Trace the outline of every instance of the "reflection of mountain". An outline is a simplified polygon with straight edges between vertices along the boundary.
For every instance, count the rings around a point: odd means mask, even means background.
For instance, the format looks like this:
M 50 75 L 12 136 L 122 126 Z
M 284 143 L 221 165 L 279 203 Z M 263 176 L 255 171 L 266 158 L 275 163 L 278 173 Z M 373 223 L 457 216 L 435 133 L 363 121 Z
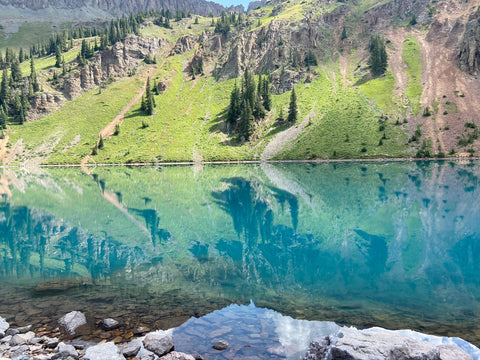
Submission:
M 152 297 L 172 292 L 172 303 L 185 301 L 193 296 L 206 301 L 247 301 L 252 297 L 255 302 L 299 317 L 331 319 L 365 325 L 379 322 L 386 327 L 390 315 L 403 324 L 426 328 L 433 327 L 437 321 L 456 321 L 478 332 L 474 319 L 480 314 L 479 297 L 480 203 L 471 200 L 479 197 L 478 183 L 480 168 L 469 164 L 429 163 L 407 163 L 297 164 L 209 166 L 196 173 L 188 167 L 142 168 L 96 168 L 94 179 L 72 169 L 52 169 L 37 176 L 9 170 L 9 195 L 4 196 L 0 208 L 0 277 L 46 277 L 77 275 L 106 278 L 119 289 L 125 286 L 148 290 Z M 378 307 L 385 316 L 379 318 Z

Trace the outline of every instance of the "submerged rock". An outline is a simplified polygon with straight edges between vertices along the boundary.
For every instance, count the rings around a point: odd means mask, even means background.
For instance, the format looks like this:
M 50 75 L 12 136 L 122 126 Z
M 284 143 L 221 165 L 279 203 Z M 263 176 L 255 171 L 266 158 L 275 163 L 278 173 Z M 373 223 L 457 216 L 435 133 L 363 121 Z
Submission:
M 63 357 L 71 356 L 72 357 L 78 357 L 78 353 L 73 345 L 66 344 L 62 342 L 60 342 L 55 350 L 55 352 L 59 354 Z
M 86 324 L 86 319 L 84 314 L 78 311 L 73 311 L 65 315 L 58 321 L 61 326 L 63 326 L 70 335 L 74 335 L 75 334 L 75 330 L 79 327 Z
M 195 360 L 195 358 L 191 355 L 185 353 L 173 351 L 162 357 L 160 358 L 163 360 Z
M 120 326 L 119 322 L 111 318 L 107 318 L 107 319 L 102 320 L 101 325 L 106 331 L 112 330 Z
M 378 328 L 374 328 L 363 330 L 359 330 L 352 328 L 345 328 L 338 331 L 335 335 L 331 335 L 317 341 L 312 342 L 304 358 L 306 360 L 321 360 L 325 359 L 334 360 L 346 359 L 353 360 L 365 360 L 363 359 L 376 360 L 398 359 L 407 360 L 472 360 L 473 358 L 463 350 L 454 345 L 436 345 L 429 342 L 411 338 L 394 332 Z
M 147 334 L 143 341 L 143 343 L 146 349 L 154 353 L 158 356 L 162 356 L 170 352 L 174 349 L 174 345 L 173 340 L 171 335 L 164 331 L 160 331 L 154 332 Z
M 229 343 L 228 342 L 224 340 L 220 340 L 212 347 L 216 350 L 222 351 L 225 350 L 229 347 Z
M 112 342 L 108 342 L 103 344 L 92 346 L 87 349 L 83 358 L 85 360 L 125 360 L 125 358 L 118 347 Z

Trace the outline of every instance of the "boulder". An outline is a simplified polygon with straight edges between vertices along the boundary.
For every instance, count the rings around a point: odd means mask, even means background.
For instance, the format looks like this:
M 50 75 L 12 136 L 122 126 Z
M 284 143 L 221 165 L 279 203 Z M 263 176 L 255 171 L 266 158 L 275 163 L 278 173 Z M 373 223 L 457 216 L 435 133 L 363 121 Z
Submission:
M 112 342 L 108 342 L 106 343 L 97 345 L 90 347 L 87 349 L 83 358 L 85 360 L 126 360 L 119 348 Z
M 58 321 L 60 325 L 64 327 L 67 332 L 71 335 L 75 335 L 75 330 L 79 327 L 86 324 L 86 319 L 84 314 L 78 311 L 73 311 L 69 313 L 68 313 L 61 318 Z
M 55 351 L 56 353 L 60 354 L 65 357 L 66 356 L 71 356 L 76 358 L 78 357 L 78 353 L 75 348 L 74 346 L 60 342 L 56 348 Z
M 161 358 L 163 360 L 195 360 L 195 358 L 191 355 L 185 353 L 173 351 L 169 353 Z
M 139 340 L 133 340 L 128 343 L 123 345 L 122 349 L 123 355 L 127 357 L 136 356 L 139 352 L 142 347 L 142 342 Z
M 170 352 L 174 349 L 174 345 L 173 340 L 171 335 L 164 331 L 160 331 L 152 332 L 146 335 L 143 341 L 144 347 L 148 350 L 154 353 L 160 357 Z
M 102 328 L 108 331 L 116 328 L 120 326 L 119 322 L 111 318 L 107 318 L 107 319 L 102 320 L 101 324 Z
M 10 345 L 13 346 L 28 344 L 30 340 L 32 340 L 35 336 L 36 335 L 32 332 L 28 332 L 25 334 L 18 334 L 14 335 L 10 341 Z
M 6 336 L 5 335 L 6 332 L 9 328 L 9 324 L 4 318 L 0 317 L 0 337 Z
M 395 332 L 377 328 L 363 330 L 359 330 L 352 328 L 343 328 L 334 335 L 331 335 L 317 341 L 312 342 L 304 358 L 306 360 L 321 360 L 325 359 L 338 360 L 342 359 L 357 360 L 388 360 L 392 359 L 411 360 L 472 360 L 472 357 L 463 350 L 454 345 L 443 345 L 437 346 L 429 342 L 413 339 Z

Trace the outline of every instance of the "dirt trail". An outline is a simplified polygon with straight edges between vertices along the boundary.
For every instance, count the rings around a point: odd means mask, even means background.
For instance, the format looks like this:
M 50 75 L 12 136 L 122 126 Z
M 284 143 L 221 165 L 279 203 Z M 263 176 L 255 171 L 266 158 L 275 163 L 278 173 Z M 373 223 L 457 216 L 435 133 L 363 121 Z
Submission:
M 389 67 L 395 79 L 395 83 L 394 94 L 401 99 L 404 95 L 406 90 L 408 79 L 407 74 L 405 70 L 405 64 L 403 63 L 402 56 L 404 41 L 407 35 L 404 28 L 391 28 L 386 34 L 386 38 L 392 42 L 393 48 L 387 46 L 387 50 L 389 62 Z
M 6 135 L 5 134 L 4 139 L 3 138 L 0 142 L 0 160 L 3 160 L 7 153 L 7 145 L 10 139 L 8 135 Z
M 294 126 L 281 132 L 274 137 L 269 143 L 266 147 L 261 155 L 261 160 L 264 161 L 271 159 L 278 153 L 285 148 L 285 146 L 293 141 L 301 134 L 303 130 L 316 115 L 314 110 L 312 110 L 299 125 Z
M 121 124 L 124 119 L 125 114 L 130 111 L 132 107 L 140 101 L 146 89 L 147 79 L 152 77 L 158 69 L 156 65 L 155 67 L 150 67 L 143 77 L 144 77 L 144 83 L 142 87 L 127 105 L 122 109 L 118 115 L 99 132 L 98 137 L 99 141 L 101 136 L 104 139 L 113 136 L 116 126 Z M 93 159 L 89 154 L 82 159 L 81 163 L 82 165 L 86 164 Z M 86 167 L 83 167 L 85 172 L 88 172 L 88 168 L 87 170 Z

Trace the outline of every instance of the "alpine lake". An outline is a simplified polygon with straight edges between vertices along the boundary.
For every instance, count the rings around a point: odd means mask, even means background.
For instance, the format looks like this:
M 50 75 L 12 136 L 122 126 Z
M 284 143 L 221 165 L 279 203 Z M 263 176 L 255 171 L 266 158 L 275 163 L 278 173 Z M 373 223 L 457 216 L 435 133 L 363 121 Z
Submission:
M 58 327 L 57 320 L 68 311 L 79 310 L 86 314 L 88 322 L 78 334 L 82 339 L 128 341 L 140 325 L 151 330 L 177 328 L 176 347 L 179 351 L 198 351 L 206 358 L 215 358 L 208 339 L 227 339 L 239 355 L 260 354 L 260 347 L 270 352 L 262 358 L 285 358 L 282 350 L 274 351 L 279 343 L 299 355 L 318 321 L 360 327 L 380 326 L 390 329 L 411 329 L 429 334 L 460 338 L 480 346 L 480 162 L 472 160 L 463 161 L 284 163 L 142 167 L 50 168 L 0 168 L 0 314 L 13 326 L 32 325 L 47 332 Z M 100 330 L 99 320 L 112 317 L 120 322 L 120 328 L 112 332 Z

